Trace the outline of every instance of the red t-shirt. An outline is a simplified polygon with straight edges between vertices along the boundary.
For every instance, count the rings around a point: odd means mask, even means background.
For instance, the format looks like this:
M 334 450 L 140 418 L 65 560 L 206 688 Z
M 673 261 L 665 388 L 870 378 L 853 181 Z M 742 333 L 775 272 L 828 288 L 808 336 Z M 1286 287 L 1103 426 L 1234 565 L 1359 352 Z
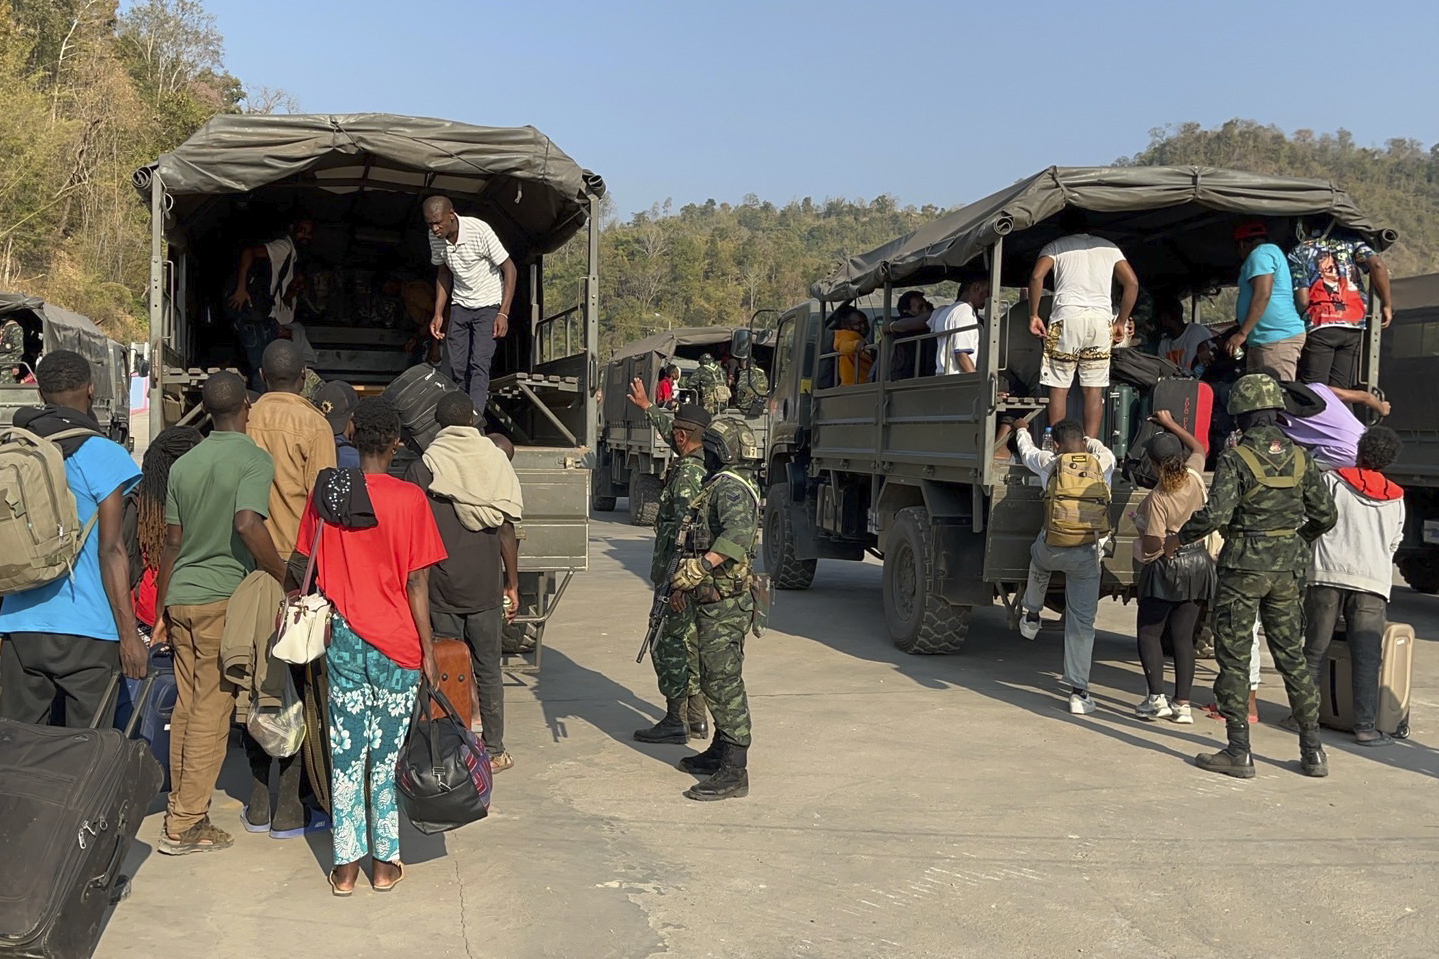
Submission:
M 327 524 L 322 535 L 316 567 L 320 589 L 360 637 L 403 668 L 416 669 L 422 660 L 418 634 L 409 605 L 406 586 L 408 574 L 448 558 L 423 490 L 419 487 L 384 474 L 365 474 L 367 488 L 379 525 L 368 529 L 350 530 Z M 312 497 L 301 520 L 297 548 L 308 556 L 318 522 Z
M 654 399 L 656 403 L 662 404 L 668 402 L 673 399 L 673 383 L 668 376 L 663 376 L 657 385 Z

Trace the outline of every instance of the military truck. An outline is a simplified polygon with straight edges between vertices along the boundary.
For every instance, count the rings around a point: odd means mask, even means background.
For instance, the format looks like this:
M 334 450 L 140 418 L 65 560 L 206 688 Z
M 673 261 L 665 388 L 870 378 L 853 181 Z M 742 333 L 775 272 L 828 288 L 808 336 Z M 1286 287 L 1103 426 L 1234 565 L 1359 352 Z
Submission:
M 88 318 L 36 297 L 15 293 L 0 292 L 0 324 L 14 319 L 25 330 L 25 352 L 21 370 L 31 374 L 39 356 L 54 349 L 69 349 L 80 353 L 90 362 L 95 388 L 93 412 L 101 427 L 110 438 L 131 449 L 128 355 L 124 345 L 109 338 Z M 0 424 L 9 425 L 17 408 L 40 405 L 39 393 L 34 384 L 0 384 Z
M 1039 341 L 1028 333 L 1029 304 L 1002 309 L 1026 283 L 1041 247 L 1061 234 L 1060 214 L 1076 210 L 1087 231 L 1117 242 L 1145 286 L 1189 291 L 1196 315 L 1199 296 L 1236 283 L 1239 265 L 1231 233 L 1239 222 L 1260 218 L 1275 238 L 1294 237 L 1298 219 L 1353 229 L 1382 251 L 1396 236 L 1368 221 L 1346 193 L 1326 182 L 1193 167 L 1050 168 L 945 216 L 868 254 L 857 256 L 810 288 L 815 300 L 782 315 L 777 333 L 763 546 L 766 566 L 780 588 L 805 588 L 813 581 L 818 559 L 860 560 L 870 552 L 883 558 L 883 604 L 889 633 L 898 648 L 911 653 L 948 653 L 963 646 L 973 606 L 1001 601 L 1014 621 L 1028 566 L 1030 546 L 1042 524 L 1041 492 L 1033 475 L 1003 449 L 1001 416 L 1043 415 L 1044 400 L 1025 395 L 1026 368 L 1037 364 Z M 834 356 L 824 320 L 832 306 L 881 290 L 890 316 L 896 291 L 974 275 L 986 276 L 990 290 L 975 372 L 835 387 L 825 368 Z M 1116 476 L 1111 517 L 1116 543 L 1104 566 L 1104 594 L 1126 597 L 1135 583 L 1129 549 L 1135 532 L 1128 516 L 1142 493 Z M 907 338 L 881 337 L 878 370 L 888 370 L 895 343 L 938 336 L 928 332 Z M 1368 385 L 1377 386 L 1377 335 L 1369 339 Z M 1113 390 L 1107 398 L 1107 423 L 1122 422 Z
M 1402 575 L 1412 588 L 1425 593 L 1439 593 L 1439 423 L 1433 405 L 1424 401 L 1423 396 L 1433 396 L 1434 382 L 1439 373 L 1439 273 L 1391 281 L 1395 309 L 1393 324 L 1382 334 L 1382 352 L 1386 391 L 1394 400 L 1393 411 L 1382 423 L 1398 432 L 1404 443 L 1404 452 L 1388 473 L 1405 489 L 1406 523 L 1404 539 L 1396 559 Z
M 535 128 L 487 128 L 440 120 L 378 114 L 215 117 L 177 149 L 134 173 L 134 184 L 153 212 L 150 294 L 153 432 L 176 423 L 202 424 L 199 388 L 211 371 L 236 365 L 242 355 L 225 309 L 242 247 L 273 238 L 299 217 L 314 221 L 313 241 L 300 251 L 298 268 L 304 278 L 295 313 L 315 354 L 312 368 L 326 379 L 346 379 L 362 393 L 377 393 L 412 362 L 408 340 L 423 333 L 424 317 L 406 311 L 406 284 L 423 293 L 434 281 L 421 202 L 426 195 L 447 195 L 459 214 L 480 216 L 494 228 L 520 272 L 507 335 L 497 346 L 487 414 L 517 444 L 515 466 L 525 490 L 526 516 L 520 532 L 522 608 L 513 629 L 531 635 L 534 654 L 517 668 L 538 669 L 544 627 L 574 573 L 587 568 L 589 472 L 595 447 L 598 289 L 598 204 L 605 190 L 602 178 L 584 169 Z M 587 231 L 587 262 L 577 302 L 551 302 L 544 281 L 545 258 L 581 231 Z
M 672 455 L 665 438 L 658 436 L 645 415 L 626 399 L 629 384 L 635 377 L 642 380 L 652 395 L 667 366 L 676 365 L 681 371 L 681 384 L 698 366 L 699 357 L 707 352 L 717 358 L 733 349 L 737 338 L 750 340 L 751 361 L 760 371 L 769 369 L 773 351 L 766 330 L 758 330 L 751 338 L 749 329 L 707 327 L 670 329 L 619 347 L 605 368 L 601 427 L 593 476 L 592 505 L 597 512 L 614 510 L 618 496 L 628 496 L 630 521 L 636 525 L 653 526 L 657 514 L 664 473 Z M 745 418 L 763 446 L 768 418 L 763 403 L 744 410 L 733 404 L 725 413 Z

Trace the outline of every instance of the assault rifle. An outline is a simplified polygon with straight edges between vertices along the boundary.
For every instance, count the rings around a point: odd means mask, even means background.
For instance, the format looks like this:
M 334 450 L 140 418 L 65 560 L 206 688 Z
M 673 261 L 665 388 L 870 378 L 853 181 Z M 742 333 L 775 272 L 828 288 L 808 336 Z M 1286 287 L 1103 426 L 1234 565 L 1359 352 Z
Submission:
M 698 510 L 691 508 L 682 521 L 676 537 L 675 550 L 666 568 L 661 582 L 656 586 L 647 631 L 636 659 L 636 663 L 642 662 L 658 638 L 665 622 L 671 611 L 670 602 L 674 589 L 671 583 L 680 561 L 688 549 L 692 528 L 697 518 Z

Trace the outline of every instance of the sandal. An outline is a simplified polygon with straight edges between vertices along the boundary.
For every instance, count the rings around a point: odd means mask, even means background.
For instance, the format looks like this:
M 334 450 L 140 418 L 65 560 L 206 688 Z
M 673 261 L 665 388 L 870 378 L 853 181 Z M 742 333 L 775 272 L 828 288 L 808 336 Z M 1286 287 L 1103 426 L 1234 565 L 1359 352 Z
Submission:
M 327 879 L 332 891 L 332 895 L 336 897 L 348 897 L 354 894 L 354 885 L 347 889 L 340 888 L 337 882 L 335 871 L 332 869 L 327 875 Z
M 177 837 L 172 836 L 167 832 L 163 832 L 157 844 L 159 851 L 167 855 L 176 856 L 199 852 L 208 852 L 228 848 L 233 845 L 233 838 L 227 833 L 217 828 L 206 818 L 183 832 Z
M 1382 747 L 1391 745 L 1396 741 L 1389 735 L 1381 731 L 1377 737 L 1370 739 L 1355 739 L 1356 744 L 1363 747 Z
M 403 880 L 405 876 L 404 864 L 398 861 L 385 863 L 394 866 L 398 870 L 398 874 L 393 881 L 383 886 L 372 882 L 373 889 L 377 892 L 389 892 Z

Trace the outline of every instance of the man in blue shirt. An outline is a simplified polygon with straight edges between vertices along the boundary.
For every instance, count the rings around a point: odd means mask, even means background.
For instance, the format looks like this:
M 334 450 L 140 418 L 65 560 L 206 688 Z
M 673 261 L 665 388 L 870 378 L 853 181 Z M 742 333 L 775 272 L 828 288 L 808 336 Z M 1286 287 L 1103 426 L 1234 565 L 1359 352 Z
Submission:
M 1239 277 L 1236 319 L 1240 326 L 1226 341 L 1226 350 L 1233 357 L 1242 346 L 1247 350 L 1247 369 L 1272 368 L 1285 381 L 1296 379 L 1298 362 L 1305 342 L 1305 325 L 1295 306 L 1291 270 L 1285 254 L 1278 246 L 1268 241 L 1267 228 L 1259 221 L 1239 225 L 1234 234 L 1240 256 L 1244 258 Z
M 68 486 L 75 498 L 79 523 L 86 524 L 98 511 L 98 519 L 82 547 L 71 576 L 4 598 L 0 613 L 0 717 L 32 724 L 47 723 L 56 694 L 64 696 L 66 725 L 86 727 L 98 712 L 102 727 L 111 723 L 115 702 L 102 702 L 118 667 L 130 678 L 145 677 L 148 653 L 138 633 L 129 586 L 129 565 L 122 533 L 124 500 L 142 476 L 126 449 L 106 438 L 91 411 L 94 389 L 89 363 L 76 351 L 58 350 L 46 354 L 36 368 L 37 387 L 45 407 L 18 410 L 14 423 L 43 437 L 84 426 L 97 435 L 61 440 Z

